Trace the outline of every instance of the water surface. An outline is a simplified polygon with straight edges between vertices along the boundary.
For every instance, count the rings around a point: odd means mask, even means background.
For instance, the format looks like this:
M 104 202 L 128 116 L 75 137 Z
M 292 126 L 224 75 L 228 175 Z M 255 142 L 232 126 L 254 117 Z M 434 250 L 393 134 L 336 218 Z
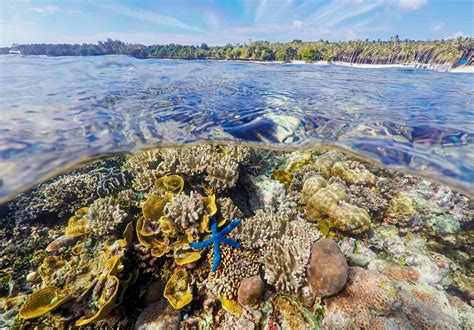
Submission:
M 465 191 L 474 191 L 474 75 L 437 72 L 407 68 L 365 69 L 337 66 L 277 64 L 234 62 L 168 60 L 140 60 L 124 56 L 72 57 L 0 56 L 0 200 L 79 160 L 109 152 L 130 151 L 155 145 L 177 145 L 206 140 L 240 142 L 269 146 L 304 148 L 323 143 L 338 146 L 378 161 L 389 167 L 403 169 L 452 184 Z

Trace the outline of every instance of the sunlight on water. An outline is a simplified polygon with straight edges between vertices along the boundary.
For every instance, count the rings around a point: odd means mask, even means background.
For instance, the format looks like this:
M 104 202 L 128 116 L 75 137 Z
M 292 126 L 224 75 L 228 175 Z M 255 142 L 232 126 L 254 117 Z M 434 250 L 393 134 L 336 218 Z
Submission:
M 474 150 L 473 146 L 474 120 L 474 76 L 395 68 L 383 69 L 358 69 L 336 66 L 296 65 L 170 60 L 139 60 L 122 56 L 58 58 L 5 56 L 0 58 L 0 99 L 2 111 L 0 118 L 0 198 L 5 198 L 13 192 L 28 188 L 35 182 L 68 165 L 90 156 L 119 151 L 130 151 L 157 144 L 165 145 L 182 144 L 204 140 L 242 142 L 296 148 L 313 146 L 319 143 L 328 143 L 382 162 L 386 166 L 410 171 L 455 185 L 465 191 L 472 190 L 474 183 Z

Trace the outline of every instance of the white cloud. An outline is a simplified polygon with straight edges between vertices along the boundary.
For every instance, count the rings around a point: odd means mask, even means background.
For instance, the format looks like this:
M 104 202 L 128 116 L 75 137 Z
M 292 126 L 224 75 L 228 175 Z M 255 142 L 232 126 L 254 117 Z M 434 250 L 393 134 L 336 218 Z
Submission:
M 408 10 L 416 10 L 422 8 L 427 2 L 427 0 L 398 0 L 398 5 L 399 5 L 401 9 Z
M 442 30 L 446 25 L 444 22 L 435 22 L 430 25 L 430 30 L 434 32 L 438 32 Z

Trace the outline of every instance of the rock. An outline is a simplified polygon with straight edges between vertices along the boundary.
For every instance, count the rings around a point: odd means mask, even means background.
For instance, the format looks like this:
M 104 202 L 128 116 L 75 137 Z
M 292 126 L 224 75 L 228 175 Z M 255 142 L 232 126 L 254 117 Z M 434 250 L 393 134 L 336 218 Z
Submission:
M 32 272 L 30 272 L 26 277 L 27 282 L 32 283 L 36 283 L 40 281 L 41 279 L 38 273 L 34 271 Z
M 344 255 L 337 244 L 332 239 L 323 238 L 313 244 L 311 248 L 311 254 L 307 268 L 308 280 L 311 289 L 314 294 L 319 297 L 327 297 L 338 293 L 344 286 L 347 280 L 348 274 L 348 266 Z
M 146 305 L 151 304 L 156 302 L 161 299 L 162 299 L 165 285 L 165 283 L 160 281 L 155 281 L 157 282 L 152 282 L 148 287 L 144 297 L 144 301 Z
M 172 308 L 167 301 L 163 300 L 152 304 L 145 308 L 139 316 L 135 324 L 134 330 L 165 330 L 180 329 L 181 312 Z
M 238 291 L 238 300 L 241 305 L 254 305 L 258 303 L 263 294 L 265 289 L 265 285 L 263 281 L 259 275 L 254 276 L 245 278 L 241 281 Z

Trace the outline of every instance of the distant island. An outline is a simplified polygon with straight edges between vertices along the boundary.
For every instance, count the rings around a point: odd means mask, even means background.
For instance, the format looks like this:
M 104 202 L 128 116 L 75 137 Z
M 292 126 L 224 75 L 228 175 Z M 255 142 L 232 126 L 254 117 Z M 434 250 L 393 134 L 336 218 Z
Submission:
M 261 61 L 279 61 L 283 62 L 296 61 L 313 62 L 317 61 L 340 62 L 359 64 L 400 64 L 415 63 L 435 65 L 440 64 L 449 64 L 454 66 L 465 65 L 474 65 L 474 39 L 469 37 L 443 40 L 422 41 L 402 40 L 395 36 L 386 41 L 376 40 L 332 42 L 322 40 L 313 42 L 304 42 L 300 40 L 296 40 L 286 43 L 262 41 L 252 41 L 245 44 L 230 44 L 223 46 L 209 46 L 204 43 L 199 46 L 170 44 L 166 45 L 153 45 L 149 46 L 128 43 L 118 40 L 108 39 L 104 42 L 100 41 L 96 44 L 23 44 L 0 48 L 0 54 L 44 55 L 51 56 L 94 56 L 116 54 L 122 54 L 142 59 L 149 58 L 180 59 L 246 60 Z

